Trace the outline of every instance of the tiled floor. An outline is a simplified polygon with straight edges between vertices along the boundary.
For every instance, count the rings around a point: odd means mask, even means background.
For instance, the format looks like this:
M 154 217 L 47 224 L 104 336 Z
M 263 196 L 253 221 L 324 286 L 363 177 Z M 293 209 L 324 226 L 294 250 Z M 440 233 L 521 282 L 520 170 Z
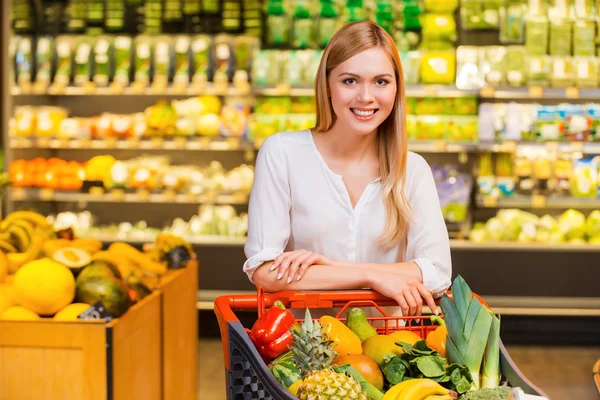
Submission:
M 511 356 L 521 370 L 531 381 L 542 389 L 553 400 L 596 400 L 600 398 L 592 380 L 592 368 L 596 360 L 600 359 L 600 347 L 562 347 L 558 348 L 550 347 L 512 346 L 508 348 Z M 200 355 L 199 382 L 198 400 L 225 400 L 224 368 L 221 343 L 219 339 L 204 339 L 200 341 L 199 351 Z

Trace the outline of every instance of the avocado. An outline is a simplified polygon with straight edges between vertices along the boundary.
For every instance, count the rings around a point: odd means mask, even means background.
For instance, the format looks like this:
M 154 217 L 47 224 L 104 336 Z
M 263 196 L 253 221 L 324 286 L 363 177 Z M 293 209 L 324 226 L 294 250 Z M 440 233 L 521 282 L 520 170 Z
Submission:
M 369 323 L 367 319 L 366 314 L 363 309 L 359 308 L 353 308 L 349 311 L 346 324 L 350 330 L 356 334 L 360 339 L 363 343 L 367 338 L 378 335 L 376 329 Z

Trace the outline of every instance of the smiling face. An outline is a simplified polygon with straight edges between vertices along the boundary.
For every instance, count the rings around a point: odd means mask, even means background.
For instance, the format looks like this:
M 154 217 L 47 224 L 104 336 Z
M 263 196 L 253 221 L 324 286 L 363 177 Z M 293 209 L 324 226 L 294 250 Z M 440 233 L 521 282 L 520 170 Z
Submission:
M 336 127 L 361 135 L 367 135 L 376 131 L 379 125 L 385 121 L 393 109 L 397 91 L 397 85 L 393 63 L 382 48 L 377 47 L 360 52 L 331 70 L 329 75 L 328 82 L 332 107 L 336 117 L 335 125 L 342 125 Z

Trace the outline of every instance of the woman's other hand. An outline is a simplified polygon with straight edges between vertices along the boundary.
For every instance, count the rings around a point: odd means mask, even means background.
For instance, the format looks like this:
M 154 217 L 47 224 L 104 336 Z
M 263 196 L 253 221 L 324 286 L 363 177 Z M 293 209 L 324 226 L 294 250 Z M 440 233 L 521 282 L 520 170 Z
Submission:
M 437 307 L 433 298 L 432 293 L 423 283 L 412 274 L 394 267 L 387 266 L 383 268 L 379 268 L 374 272 L 371 285 L 372 289 L 387 297 L 396 300 L 402 310 L 404 316 L 420 316 L 422 313 L 422 308 L 424 303 L 428 305 L 432 312 L 437 315 Z
M 281 280 L 282 279 L 288 283 L 290 283 L 294 280 L 299 281 L 310 266 L 318 264 L 331 265 L 335 265 L 332 261 L 320 254 L 305 250 L 294 250 L 296 251 L 285 252 L 283 253 L 275 259 L 270 269 L 272 271 L 278 269 L 277 279 Z

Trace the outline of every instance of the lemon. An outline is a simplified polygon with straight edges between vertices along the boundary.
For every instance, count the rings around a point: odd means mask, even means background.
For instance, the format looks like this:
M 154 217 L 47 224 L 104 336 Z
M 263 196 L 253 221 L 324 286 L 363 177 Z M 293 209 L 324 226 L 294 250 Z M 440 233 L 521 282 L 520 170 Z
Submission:
M 44 258 L 27 263 L 21 267 L 15 275 L 13 284 L 16 290 L 18 300 L 23 306 L 40 315 L 48 316 L 53 315 L 72 302 L 75 296 L 75 280 L 73 275 L 67 267 L 48 258 Z
M 54 320 L 63 321 L 74 321 L 78 320 L 78 316 L 91 307 L 89 304 L 83 303 L 74 303 L 68 305 L 55 314 L 53 318 Z
M 19 306 L 12 306 L 5 310 L 2 314 L 2 320 L 11 320 L 15 321 L 26 320 L 39 320 L 40 316 L 34 312 L 23 307 Z

